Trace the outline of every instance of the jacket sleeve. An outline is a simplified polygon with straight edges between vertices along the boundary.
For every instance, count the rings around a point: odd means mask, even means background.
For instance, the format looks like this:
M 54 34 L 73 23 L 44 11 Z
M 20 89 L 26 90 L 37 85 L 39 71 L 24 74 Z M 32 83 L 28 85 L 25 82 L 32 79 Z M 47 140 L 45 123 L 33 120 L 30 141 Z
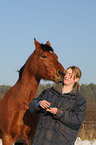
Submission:
M 80 128 L 81 125 L 84 119 L 86 111 L 86 101 L 84 100 L 80 102 L 76 104 L 76 105 L 73 109 L 69 110 L 64 110 L 64 108 L 58 108 L 57 114 L 55 115 L 54 116 L 55 119 L 58 119 L 58 121 L 62 122 L 62 123 L 67 125 L 68 126 L 73 129 L 77 129 Z
M 41 112 L 42 108 L 37 106 L 37 103 L 38 101 L 46 99 L 48 90 L 46 88 L 37 98 L 33 98 L 30 103 L 29 105 L 29 109 L 31 113 L 36 114 Z

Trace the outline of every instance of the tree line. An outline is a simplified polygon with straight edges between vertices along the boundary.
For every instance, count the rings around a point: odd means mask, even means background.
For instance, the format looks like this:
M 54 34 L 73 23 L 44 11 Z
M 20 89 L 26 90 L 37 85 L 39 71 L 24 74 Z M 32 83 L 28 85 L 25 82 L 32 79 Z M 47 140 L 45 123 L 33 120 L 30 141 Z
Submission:
M 96 84 L 90 83 L 92 84 L 86 85 L 88 84 L 82 84 L 80 87 L 80 92 L 82 96 L 86 99 L 87 103 L 87 108 L 85 120 L 87 120 L 96 121 L 96 114 L 95 116 L 96 112 Z M 53 85 L 51 84 L 45 84 L 47 85 L 43 84 L 39 84 L 39 86 L 36 93 L 36 98 L 44 89 L 49 88 Z M 5 85 L 0 85 L 0 99 L 2 99 L 4 95 L 8 90 L 11 86 Z
M 96 84 L 90 83 L 92 84 L 86 85 L 87 84 L 82 84 L 80 87 L 80 92 L 89 103 L 91 101 L 92 102 L 96 101 Z M 49 88 L 54 85 L 47 83 L 49 84 L 39 84 L 39 86 L 36 93 L 36 96 L 38 96 L 44 89 Z M 1 99 L 8 90 L 11 86 L 7 85 L 0 85 L 0 97 Z

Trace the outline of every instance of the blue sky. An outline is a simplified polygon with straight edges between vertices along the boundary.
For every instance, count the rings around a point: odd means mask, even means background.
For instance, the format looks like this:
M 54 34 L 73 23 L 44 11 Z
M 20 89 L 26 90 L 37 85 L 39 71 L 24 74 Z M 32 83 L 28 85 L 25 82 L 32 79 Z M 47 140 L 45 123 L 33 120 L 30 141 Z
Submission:
M 34 37 L 41 43 L 45 43 L 49 40 L 55 52 L 58 56 L 60 61 L 65 68 L 65 69 L 69 66 L 74 65 L 78 66 L 82 71 L 82 77 L 79 84 L 88 84 L 92 83 L 96 84 L 96 26 L 96 0 L 47 0 L 49 1 L 43 0 L 5 0 L 0 2 L 0 85 L 14 85 L 18 79 L 18 75 L 17 70 L 19 70 L 26 61 L 31 53 L 35 50 L 34 41 Z

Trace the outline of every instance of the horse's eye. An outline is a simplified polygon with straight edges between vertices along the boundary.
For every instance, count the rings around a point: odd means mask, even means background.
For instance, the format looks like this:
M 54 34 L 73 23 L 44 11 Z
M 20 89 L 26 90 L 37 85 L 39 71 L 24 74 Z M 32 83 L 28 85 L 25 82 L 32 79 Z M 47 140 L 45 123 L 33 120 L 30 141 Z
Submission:
M 45 55 L 43 55 L 42 58 L 47 58 L 47 56 Z

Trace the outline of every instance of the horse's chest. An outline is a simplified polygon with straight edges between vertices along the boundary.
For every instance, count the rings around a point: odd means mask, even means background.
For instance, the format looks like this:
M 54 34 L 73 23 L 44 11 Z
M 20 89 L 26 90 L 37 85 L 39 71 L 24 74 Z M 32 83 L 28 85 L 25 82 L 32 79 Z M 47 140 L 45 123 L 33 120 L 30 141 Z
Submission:
M 23 123 L 23 119 L 25 111 L 26 110 L 20 109 L 18 109 L 13 112 L 9 122 L 8 125 L 9 126 L 8 131 L 9 133 L 10 131 L 11 135 L 12 133 L 15 138 L 15 135 L 20 134 L 18 135 L 22 134 L 20 135 L 26 134 L 30 132 L 30 127 L 25 126 L 24 121 Z M 26 131 L 25 129 L 26 127 Z

